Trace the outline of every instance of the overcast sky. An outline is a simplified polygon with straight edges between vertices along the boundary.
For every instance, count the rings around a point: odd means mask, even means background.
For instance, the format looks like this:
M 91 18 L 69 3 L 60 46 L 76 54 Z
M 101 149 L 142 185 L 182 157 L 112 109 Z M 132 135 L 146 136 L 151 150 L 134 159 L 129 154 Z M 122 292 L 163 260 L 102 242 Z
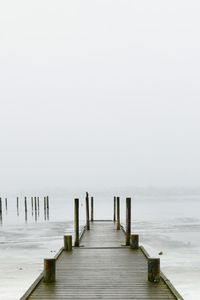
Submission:
M 200 186 L 200 12 L 200 1 L 170 1 L 83 0 L 61 1 L 42 0 L 27 1 L 0 1 L 0 182 L 1 192 L 13 190 L 68 188 L 79 188 L 142 186 Z

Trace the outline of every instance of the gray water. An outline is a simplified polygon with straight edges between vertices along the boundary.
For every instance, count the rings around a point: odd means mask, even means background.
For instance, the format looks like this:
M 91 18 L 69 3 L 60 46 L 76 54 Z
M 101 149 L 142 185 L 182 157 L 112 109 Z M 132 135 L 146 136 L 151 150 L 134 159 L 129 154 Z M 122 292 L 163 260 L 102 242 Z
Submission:
M 190 196 L 154 196 L 148 197 L 142 196 L 134 197 L 132 201 L 132 232 L 140 234 L 140 244 L 144 245 L 150 254 L 155 256 L 162 250 L 161 263 L 161 268 L 170 280 L 186 300 L 200 300 L 200 288 L 199 284 L 200 270 L 200 219 L 199 215 L 200 203 L 200 196 Z M 0 231 L 0 300 L 14 300 L 19 299 L 42 270 L 44 257 L 52 257 L 63 246 L 63 235 L 67 233 L 73 234 L 73 202 L 71 196 L 64 198 L 56 198 L 50 197 L 50 201 L 49 220 L 45 220 L 42 199 L 40 205 L 40 212 L 36 222 L 34 212 L 32 216 L 31 200 L 28 197 L 28 210 L 27 221 L 25 220 L 24 203 L 24 199 L 20 197 L 19 210 L 19 215 L 17 215 L 16 204 L 16 199 L 12 198 L 8 198 L 8 208 L 7 212 L 3 201 L 3 216 Z M 95 195 L 95 219 L 111 219 L 113 216 L 113 201 L 111 196 Z M 85 211 L 84 198 L 80 199 L 80 226 L 83 226 L 85 219 Z M 122 224 L 125 220 L 125 194 L 121 201 L 121 218 Z

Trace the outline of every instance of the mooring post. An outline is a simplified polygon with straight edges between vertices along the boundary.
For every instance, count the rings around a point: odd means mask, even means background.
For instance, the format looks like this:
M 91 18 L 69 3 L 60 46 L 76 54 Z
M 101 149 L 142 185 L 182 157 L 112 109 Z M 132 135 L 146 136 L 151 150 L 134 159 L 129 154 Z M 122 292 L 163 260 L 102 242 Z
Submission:
M 17 196 L 17 215 L 19 215 L 19 198 Z
M 116 219 L 116 197 L 114 195 L 114 213 L 113 220 L 115 223 Z
M 64 238 L 64 250 L 67 251 L 72 251 L 72 235 L 65 235 Z
M 27 198 L 25 196 L 24 200 L 25 210 L 25 214 L 27 214 Z
M 131 228 L 131 198 L 126 198 L 126 246 L 129 246 L 130 244 Z
M 148 280 L 151 282 L 155 283 L 159 283 L 160 281 L 160 258 L 148 258 Z
M 31 203 L 32 213 L 33 211 L 33 197 L 31 197 Z
M 137 234 L 132 234 L 130 237 L 130 248 L 133 249 L 138 249 L 139 247 L 139 235 Z
M 7 198 L 5 198 L 5 206 L 7 212 Z
M 91 199 L 91 221 L 94 221 L 94 202 L 93 204 L 94 200 L 92 196 Z
M 117 197 L 117 230 L 120 230 L 120 197 Z
M 34 206 L 36 212 L 37 210 L 37 204 L 36 197 L 34 197 Z
M 74 224 L 75 240 L 74 245 L 75 247 L 79 247 L 79 200 L 77 197 L 74 201 Z
M 2 214 L 2 201 L 0 197 L 0 214 Z
M 44 278 L 44 282 L 49 283 L 55 282 L 56 278 L 56 259 L 54 258 L 49 259 L 48 257 L 48 259 L 44 259 L 44 274 L 43 272 Z
M 90 230 L 90 226 L 89 215 L 89 195 L 87 191 L 86 193 L 86 226 L 87 230 Z

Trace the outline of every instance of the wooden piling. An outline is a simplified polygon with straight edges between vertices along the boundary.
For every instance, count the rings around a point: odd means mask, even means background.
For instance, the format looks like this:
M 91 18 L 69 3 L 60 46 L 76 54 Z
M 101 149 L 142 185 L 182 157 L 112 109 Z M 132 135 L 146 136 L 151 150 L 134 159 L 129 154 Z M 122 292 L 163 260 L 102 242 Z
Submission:
M 33 212 L 33 197 L 31 197 L 31 206 Z
M 94 221 L 94 200 L 92 196 L 91 199 L 91 221 Z
M 7 198 L 5 198 L 5 208 L 7 212 Z
M 72 251 L 72 235 L 65 235 L 64 238 L 64 250 L 67 251 Z
M 24 200 L 25 214 L 27 214 L 27 198 L 25 196 Z
M 37 210 L 37 200 L 35 196 L 34 198 L 34 208 L 36 212 Z
M 148 258 L 148 280 L 151 282 L 155 283 L 159 283 L 160 281 L 160 258 Z
M 44 282 L 49 283 L 51 283 L 55 282 L 56 278 L 56 259 L 54 258 L 50 258 L 52 259 L 44 259 Z
M 130 244 L 131 228 L 131 198 L 126 198 L 126 246 L 129 246 Z
M 113 220 L 115 223 L 116 219 L 116 197 L 114 195 L 114 213 Z
M 130 237 L 130 248 L 133 249 L 139 249 L 139 235 L 137 234 L 132 234 Z
M 120 197 L 117 197 L 117 230 L 120 230 Z
M 2 213 L 2 199 L 0 197 L 0 216 Z
M 86 191 L 86 226 L 87 230 L 90 230 L 90 226 L 89 215 L 89 195 Z
M 79 200 L 77 197 L 74 201 L 74 224 L 75 240 L 74 245 L 75 247 L 79 247 Z
M 19 198 L 17 196 L 17 215 L 19 215 Z

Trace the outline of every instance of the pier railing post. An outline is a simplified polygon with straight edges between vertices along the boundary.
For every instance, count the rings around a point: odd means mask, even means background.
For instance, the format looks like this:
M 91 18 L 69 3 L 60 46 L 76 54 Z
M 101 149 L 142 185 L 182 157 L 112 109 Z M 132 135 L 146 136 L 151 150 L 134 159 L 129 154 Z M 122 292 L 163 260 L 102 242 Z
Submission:
M 72 251 L 72 236 L 70 235 L 65 235 L 64 238 L 64 250 L 66 251 L 70 251 L 68 252 Z
M 148 280 L 151 282 L 155 283 L 159 283 L 160 281 L 160 258 L 148 258 Z
M 138 234 L 134 234 L 130 236 L 130 248 L 133 249 L 138 249 L 139 247 L 139 235 Z
M 94 221 L 94 199 L 95 198 L 91 197 L 91 221 Z
M 129 246 L 130 244 L 131 228 L 131 198 L 126 198 L 126 246 Z
M 52 258 L 48 259 L 44 259 L 44 282 L 49 283 L 55 282 L 56 278 L 56 260 L 55 258 Z
M 79 247 L 79 199 L 76 198 L 74 201 L 74 224 L 75 240 L 74 245 L 75 247 Z
M 86 193 L 86 226 L 87 230 L 90 230 L 90 226 L 89 215 L 89 195 L 90 194 Z
M 113 220 L 115 223 L 116 219 L 116 197 L 114 195 L 114 211 Z
M 117 230 L 120 230 L 120 197 L 117 197 Z

